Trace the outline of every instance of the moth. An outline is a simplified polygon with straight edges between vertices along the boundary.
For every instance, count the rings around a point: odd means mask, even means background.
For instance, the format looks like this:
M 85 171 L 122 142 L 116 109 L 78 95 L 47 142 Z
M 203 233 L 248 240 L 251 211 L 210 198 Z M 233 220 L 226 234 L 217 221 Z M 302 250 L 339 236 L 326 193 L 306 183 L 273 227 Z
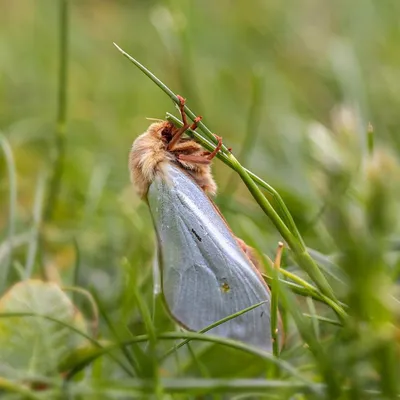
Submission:
M 217 136 L 218 144 L 213 152 L 206 152 L 196 141 L 182 136 L 189 128 L 194 130 L 202 117 L 197 117 L 192 125 L 188 123 L 184 108 L 185 100 L 178 96 L 183 126 L 178 128 L 166 120 L 154 123 L 134 141 L 129 158 L 129 166 L 131 179 L 138 193 L 148 204 L 157 236 L 157 250 L 161 279 L 161 290 L 169 313 L 179 325 L 189 330 L 198 331 L 222 319 L 253 305 L 263 303 L 257 307 L 212 329 L 208 333 L 241 341 L 268 351 L 272 348 L 270 320 L 270 291 L 252 261 L 253 255 L 246 244 L 234 236 L 220 212 L 210 198 L 217 190 L 210 168 L 211 162 L 221 148 L 223 140 Z

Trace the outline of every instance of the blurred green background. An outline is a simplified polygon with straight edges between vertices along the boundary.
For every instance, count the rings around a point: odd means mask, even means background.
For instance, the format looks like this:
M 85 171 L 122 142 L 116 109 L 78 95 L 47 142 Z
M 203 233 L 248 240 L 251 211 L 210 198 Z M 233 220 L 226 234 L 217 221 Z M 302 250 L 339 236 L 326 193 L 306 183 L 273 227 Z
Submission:
M 245 166 L 273 186 L 283 197 L 309 247 L 328 255 L 341 251 L 352 245 L 361 249 L 347 265 L 362 274 L 368 255 L 361 252 L 377 240 L 398 237 L 398 217 L 400 125 L 400 2 L 395 0 L 375 1 L 260 0 L 244 1 L 69 0 L 67 111 L 64 168 L 52 219 L 43 220 L 56 145 L 56 129 L 60 31 L 59 2 L 54 0 L 0 1 L 0 129 L 12 149 L 16 171 L 17 194 L 14 211 L 9 207 L 10 182 L 5 157 L 0 158 L 0 227 L 4 244 L 11 227 L 18 241 L 11 258 L 3 250 L 1 262 L 13 265 L 7 283 L 17 280 L 18 271 L 29 265 L 36 277 L 45 275 L 66 285 L 76 284 L 93 291 L 123 336 L 127 325 L 135 335 L 145 330 L 133 302 L 122 260 L 127 259 L 137 276 L 140 288 L 150 306 L 152 295 L 151 273 L 155 236 L 147 206 L 136 196 L 130 184 L 127 163 L 131 142 L 151 124 L 146 117 L 164 118 L 166 111 L 178 113 L 170 99 L 116 50 L 113 41 L 145 65 L 174 91 L 187 99 L 187 104 L 217 134 Z M 273 257 L 280 236 L 234 173 L 219 160 L 212 166 L 219 189 L 216 201 L 235 233 Z M 385 190 L 381 198 L 375 201 L 366 195 L 370 179 L 375 179 Z M 392 253 L 379 272 L 398 271 L 398 253 Z M 374 126 L 374 157 L 370 156 L 367 131 L 369 122 Z M 23 236 L 40 227 L 39 239 Z M 376 218 L 379 228 L 366 232 Z M 386 249 L 378 245 L 377 252 L 386 254 Z
M 187 98 L 188 105 L 201 116 L 211 129 L 223 137 L 225 143 L 238 156 L 247 142 L 243 164 L 276 188 L 283 196 L 301 229 L 311 220 L 326 200 L 318 190 L 317 166 L 310 160 L 310 137 L 322 146 L 321 130 L 351 131 L 357 144 L 356 158 L 366 152 L 365 134 L 369 120 L 373 123 L 377 141 L 396 151 L 400 142 L 398 133 L 400 97 L 400 54 L 397 49 L 400 33 L 398 18 L 400 5 L 397 1 L 374 2 L 266 1 L 242 2 L 220 1 L 71 1 L 70 8 L 66 161 L 53 228 L 65 232 L 79 232 L 86 255 L 81 261 L 110 277 L 116 273 L 116 260 L 125 255 L 145 263 L 151 252 L 154 234 L 145 208 L 131 192 L 128 181 L 127 158 L 131 143 L 149 124 L 145 117 L 163 118 L 166 112 L 174 109 L 170 100 L 117 52 L 111 42 L 116 42 L 150 69 L 177 93 Z M 22 226 L 31 221 L 34 194 L 39 174 L 48 166 L 53 147 L 57 102 L 59 31 L 58 3 L 53 0 L 14 2 L 3 0 L 1 4 L 1 98 L 0 117 L 1 129 L 12 145 L 18 173 L 18 223 Z M 217 202 L 240 237 L 241 222 L 256 224 L 268 242 L 277 240 L 274 230 L 240 184 L 234 194 L 227 186 L 233 173 L 217 161 L 214 170 L 221 194 L 229 193 L 229 199 L 217 198 Z M 1 179 L 1 226 L 6 226 L 8 179 Z

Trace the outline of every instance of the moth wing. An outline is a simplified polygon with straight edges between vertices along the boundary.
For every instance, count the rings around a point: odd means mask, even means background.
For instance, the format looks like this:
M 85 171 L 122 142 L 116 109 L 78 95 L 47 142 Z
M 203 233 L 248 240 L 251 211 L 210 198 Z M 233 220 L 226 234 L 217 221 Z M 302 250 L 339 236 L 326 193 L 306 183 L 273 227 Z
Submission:
M 270 293 L 262 278 L 240 248 L 233 235 L 207 196 L 191 177 L 173 164 L 167 163 L 150 186 L 148 193 L 148 201 L 158 238 L 158 247 L 160 262 L 162 291 L 168 308 L 173 317 L 187 329 L 198 331 L 219 320 L 258 303 L 265 301 L 262 305 L 214 328 L 208 332 L 217 335 L 242 341 L 269 351 L 272 346 L 270 327 Z

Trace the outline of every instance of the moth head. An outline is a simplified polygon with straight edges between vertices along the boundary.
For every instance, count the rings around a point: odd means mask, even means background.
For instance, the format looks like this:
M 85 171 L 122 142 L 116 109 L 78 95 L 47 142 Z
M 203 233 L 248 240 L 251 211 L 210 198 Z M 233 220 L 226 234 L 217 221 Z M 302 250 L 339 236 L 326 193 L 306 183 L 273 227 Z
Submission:
M 165 144 L 168 144 L 171 140 L 173 136 L 173 135 L 177 128 L 171 123 L 167 121 L 160 121 L 162 122 L 157 122 L 150 125 L 147 131 L 147 136 L 152 138 L 153 139 L 161 142 Z
M 160 164 L 169 161 L 170 156 L 167 150 L 167 146 L 173 135 L 175 127 L 169 121 L 159 121 L 151 124 L 145 132 L 135 139 L 130 152 L 129 159 L 129 168 L 132 182 L 140 196 L 144 197 L 150 185 L 157 173 L 161 172 Z

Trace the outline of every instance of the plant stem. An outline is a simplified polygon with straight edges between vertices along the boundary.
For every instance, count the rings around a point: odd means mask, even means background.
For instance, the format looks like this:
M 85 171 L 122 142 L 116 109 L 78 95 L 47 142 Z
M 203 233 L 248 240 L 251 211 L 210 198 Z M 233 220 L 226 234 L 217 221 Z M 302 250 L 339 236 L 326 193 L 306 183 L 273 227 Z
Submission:
M 304 242 L 295 224 L 291 215 L 282 199 L 275 189 L 273 188 L 264 181 L 251 172 L 242 167 L 256 183 L 268 191 L 277 203 L 281 212 L 281 216 L 285 221 L 288 226 L 294 233 L 298 241 L 305 247 Z M 123 50 L 114 42 L 114 46 L 127 58 L 147 76 L 177 104 L 180 104 L 179 100 L 174 92 L 149 70 L 138 61 Z M 198 127 L 205 135 L 209 142 L 217 144 L 217 140 L 209 128 L 205 125 L 203 121 L 198 121 Z M 231 154 L 225 145 L 223 144 L 218 158 L 220 158 L 229 165 L 229 161 L 227 157 Z M 193 120 L 198 116 L 185 105 L 184 109 L 189 118 Z M 201 137 L 204 142 L 204 137 L 196 133 L 193 135 L 197 138 Z M 169 114 L 172 118 L 176 119 L 177 118 Z
M 9 190 L 8 221 L 7 243 L 6 259 L 0 271 L 0 294 L 6 289 L 7 278 L 13 262 L 13 255 L 16 217 L 17 195 L 17 181 L 15 163 L 11 147 L 6 137 L 0 134 L 0 146 L 3 151 L 8 174 Z
M 65 151 L 66 119 L 67 121 L 67 92 L 68 70 L 68 11 L 68 0 L 59 0 L 59 62 L 58 85 L 57 118 L 55 133 L 55 144 L 54 151 L 52 175 L 49 186 L 49 192 L 46 205 L 44 219 L 47 221 L 52 218 L 59 194 L 64 167 Z
M 272 271 L 273 276 L 271 290 L 271 333 L 273 344 L 273 353 L 275 357 L 279 357 L 279 329 L 278 325 L 279 319 L 279 312 L 278 308 L 279 298 L 279 277 L 278 273 L 280 269 L 283 248 L 284 244 L 280 241 L 276 256 L 273 266 Z
M 287 243 L 300 267 L 305 270 L 321 291 L 323 293 L 328 297 L 335 301 L 336 301 L 335 297 L 331 288 L 325 277 L 308 253 L 302 242 L 298 241 L 296 237 L 292 233 L 284 223 L 275 210 L 265 197 L 246 171 L 234 157 L 231 153 L 230 157 L 233 167 L 240 176 L 254 198 L 273 223 Z
M 265 301 L 263 301 L 248 307 L 228 316 L 221 319 L 198 331 L 198 333 L 205 333 L 214 328 L 228 321 L 238 317 L 239 316 L 256 308 L 265 303 Z M 161 360 L 164 360 L 166 358 L 171 354 L 189 342 L 190 342 L 190 339 L 186 339 L 180 343 L 169 350 L 166 354 L 162 356 Z
M 254 174 L 243 168 L 234 156 L 230 153 L 219 153 L 217 156 L 226 164 L 236 171 L 240 176 L 257 202 L 266 214 L 268 215 L 291 249 L 298 263 L 309 275 L 323 293 L 325 298 L 330 300 L 330 304 L 334 304 L 335 311 L 340 317 L 342 321 L 345 318 L 346 314 L 335 298 L 331 289 L 325 277 L 320 270 L 317 265 L 308 253 L 305 245 L 285 204 L 282 199 L 274 189 Z M 272 194 L 284 215 L 286 216 L 286 221 L 290 221 L 290 227 L 294 229 L 295 235 L 292 234 L 293 230 L 291 231 L 265 197 L 257 186 L 256 183 L 265 188 Z M 213 144 L 196 131 L 189 130 L 188 133 L 202 144 L 208 150 L 214 150 Z M 170 113 L 167 113 L 167 119 L 179 126 L 183 125 L 181 121 Z M 318 281 L 320 278 L 323 286 L 325 284 L 328 289 L 325 293 Z M 303 255 L 300 262 L 298 258 L 303 253 L 308 255 Z M 293 244 L 297 250 L 297 255 L 291 244 Z
M 305 244 L 286 205 L 281 197 L 275 189 L 255 174 L 247 169 L 245 167 L 244 169 L 255 183 L 267 191 L 271 196 L 279 208 L 279 215 L 285 223 L 288 228 L 292 231 L 303 246 L 305 247 Z M 215 145 L 196 131 L 190 130 L 190 128 L 187 132 L 190 136 L 194 137 L 202 146 L 211 151 L 215 149 Z M 220 159 L 227 165 L 234 169 L 234 165 L 229 157 L 230 153 L 223 153 L 221 152 L 216 155 Z M 183 123 L 175 116 L 167 112 L 166 115 L 168 120 L 179 126 L 183 126 Z
M 321 322 L 328 323 L 335 326 L 342 327 L 341 323 L 335 320 L 325 317 L 314 314 L 312 315 L 307 313 L 303 313 L 303 317 L 304 316 L 308 318 L 315 319 Z
M 290 221 L 290 228 L 286 225 L 259 188 L 256 183 L 247 171 L 228 150 L 223 144 L 220 153 L 220 157 L 237 172 L 259 205 L 271 220 L 287 243 L 295 258 L 300 267 L 305 270 L 323 294 L 336 303 L 338 308 L 345 314 L 344 311 L 338 303 L 328 282 L 317 265 L 308 253 L 305 245 L 288 211 L 284 213 L 286 221 Z M 179 101 L 175 93 L 169 88 L 164 83 L 145 67 L 114 43 L 117 49 L 143 72 L 173 100 L 177 105 Z M 199 121 L 198 128 L 205 134 L 208 144 L 216 144 L 217 140 L 211 130 L 205 125 L 203 121 Z M 189 118 L 193 120 L 197 117 L 185 104 L 185 111 Z M 288 210 L 285 205 L 284 209 Z
M 239 154 L 239 159 L 244 163 L 246 163 L 251 152 L 255 144 L 257 138 L 262 112 L 261 113 L 264 96 L 264 89 L 263 89 L 265 77 L 258 71 L 253 71 L 251 81 L 252 87 L 250 108 L 247 119 L 247 125 L 243 142 Z M 238 184 L 237 174 L 232 173 L 223 191 L 223 195 L 227 197 L 235 192 Z

